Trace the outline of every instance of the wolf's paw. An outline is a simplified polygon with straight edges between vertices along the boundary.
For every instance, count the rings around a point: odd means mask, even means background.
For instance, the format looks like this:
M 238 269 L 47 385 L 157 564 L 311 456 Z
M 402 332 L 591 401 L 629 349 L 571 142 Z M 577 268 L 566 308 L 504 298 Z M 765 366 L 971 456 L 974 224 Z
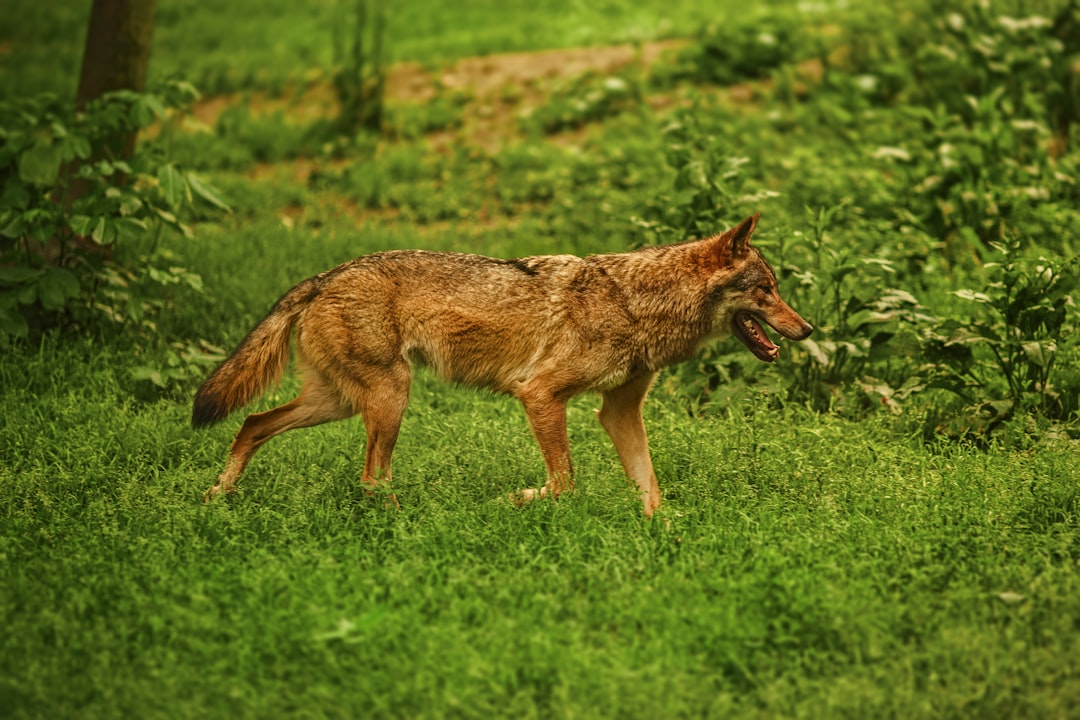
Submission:
M 224 486 L 219 482 L 206 490 L 203 494 L 203 503 L 210 503 L 216 496 L 223 494 L 230 494 L 235 492 L 235 486 Z
M 509 494 L 509 499 L 515 506 L 520 507 L 532 502 L 533 500 L 547 496 L 546 488 L 525 488 Z

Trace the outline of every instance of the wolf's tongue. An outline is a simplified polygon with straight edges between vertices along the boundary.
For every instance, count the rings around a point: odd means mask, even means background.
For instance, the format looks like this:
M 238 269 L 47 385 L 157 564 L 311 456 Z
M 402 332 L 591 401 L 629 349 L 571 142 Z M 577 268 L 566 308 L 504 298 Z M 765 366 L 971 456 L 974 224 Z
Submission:
M 752 315 L 746 312 L 739 312 L 734 319 L 736 333 L 752 352 L 761 360 L 767 362 L 773 362 L 779 355 L 779 348 L 769 338 L 765 331 Z
M 743 325 L 749 335 L 764 348 L 771 352 L 778 347 L 771 341 L 766 333 L 759 323 L 752 317 L 748 315 L 743 318 Z

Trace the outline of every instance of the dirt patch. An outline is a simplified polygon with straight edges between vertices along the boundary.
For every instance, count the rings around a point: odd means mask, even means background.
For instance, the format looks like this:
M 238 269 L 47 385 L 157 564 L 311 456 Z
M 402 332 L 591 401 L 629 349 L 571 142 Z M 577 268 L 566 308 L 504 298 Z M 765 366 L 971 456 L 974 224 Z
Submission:
M 388 104 L 425 104 L 446 93 L 464 98 L 460 126 L 427 134 L 424 140 L 433 151 L 449 151 L 464 142 L 492 153 L 522 134 L 520 118 L 543 104 L 562 83 L 587 73 L 610 75 L 635 65 L 645 72 L 666 54 L 685 46 L 686 42 L 676 40 L 641 44 L 502 54 L 462 59 L 434 72 L 414 63 L 397 64 L 387 72 L 386 97 Z M 277 97 L 262 93 L 238 93 L 201 100 L 192 111 L 192 129 L 210 130 L 228 107 L 241 104 L 255 116 L 281 112 L 288 121 L 301 125 L 336 116 L 338 108 L 333 86 L 324 74 L 310 76 L 305 83 Z M 329 168 L 340 171 L 356 160 L 298 158 L 290 163 L 258 164 L 246 173 L 253 181 L 274 182 L 282 179 L 304 185 L 315 172 Z M 360 207 L 349 198 L 322 191 L 322 210 L 362 225 L 368 222 L 395 222 L 399 213 L 394 209 L 376 210 Z M 754 103 L 771 83 L 767 79 L 707 90 L 733 103 Z M 649 94 L 645 100 L 654 111 L 667 112 L 687 101 L 679 92 Z M 580 147 L 586 140 L 590 128 L 583 127 L 548 136 L 548 141 L 566 147 Z M 813 61 L 799 65 L 795 73 L 800 83 L 811 85 L 821 82 L 821 62 Z M 289 207 L 279 213 L 283 223 L 291 227 L 313 208 Z M 473 218 L 481 225 L 506 223 L 507 217 Z
M 554 82 L 590 72 L 611 73 L 637 62 L 646 67 L 654 63 L 666 52 L 684 45 L 686 41 L 670 40 L 633 45 L 498 54 L 460 60 L 439 71 L 432 72 L 415 63 L 402 63 L 394 66 L 387 72 L 386 97 L 389 102 L 428 102 L 440 92 L 448 91 L 467 94 L 478 102 L 470 103 L 467 112 L 471 115 L 492 115 L 489 99 L 499 99 L 498 105 L 518 106 L 527 101 L 537 101 Z M 279 97 L 272 97 L 265 93 L 235 93 L 207 98 L 197 103 L 191 113 L 196 124 L 211 128 L 226 108 L 244 101 L 254 116 L 282 111 L 293 121 L 300 123 L 333 116 L 338 110 L 331 82 L 323 76 Z
M 581 48 L 524 53 L 508 53 L 460 60 L 440 75 L 441 85 L 452 90 L 468 90 L 481 98 L 503 90 L 508 86 L 520 88 L 535 87 L 547 81 L 574 77 L 588 72 L 611 73 L 637 62 L 646 67 L 656 62 L 665 52 L 685 45 L 685 41 L 662 41 L 647 43 L 640 46 L 622 45 L 607 47 Z

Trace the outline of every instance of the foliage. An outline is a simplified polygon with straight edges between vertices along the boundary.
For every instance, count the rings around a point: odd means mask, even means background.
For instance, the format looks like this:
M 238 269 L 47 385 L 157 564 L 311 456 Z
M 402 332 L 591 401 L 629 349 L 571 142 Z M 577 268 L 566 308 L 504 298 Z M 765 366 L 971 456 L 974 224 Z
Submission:
M 541 132 L 550 134 L 579 128 L 589 123 L 627 111 L 639 108 L 642 103 L 639 80 L 634 78 L 630 73 L 602 75 L 587 73 L 574 78 L 553 92 L 544 105 L 536 109 L 523 119 L 525 126 L 538 128 Z
M 152 329 L 151 315 L 161 307 L 138 290 L 148 283 L 163 285 L 182 283 L 201 292 L 199 276 L 170 263 L 157 241 L 165 230 L 190 235 L 191 229 L 179 215 L 194 206 L 196 198 L 224 211 L 229 209 L 214 189 L 197 175 L 166 159 L 157 147 L 143 148 L 129 161 L 109 156 L 104 141 L 114 133 L 144 130 L 154 123 L 169 125 L 171 111 L 185 107 L 197 94 L 186 83 L 171 83 L 153 93 L 113 92 L 77 111 L 49 96 L 19 100 L 0 105 L 0 178 L 4 184 L 0 196 L 0 343 L 27 336 L 31 329 L 76 319 L 87 313 L 122 323 L 129 322 Z M 122 246 L 143 246 L 141 254 L 128 261 L 118 261 L 113 251 Z
M 366 0 L 341 0 L 341 5 L 352 4 L 352 11 L 340 10 L 333 29 L 334 66 L 333 83 L 340 106 L 340 113 L 337 121 L 338 131 L 345 136 L 354 136 L 361 130 L 380 131 L 382 126 L 386 76 L 384 67 L 385 57 L 384 47 L 386 20 L 386 12 L 383 4 Z
M 961 289 L 954 294 L 974 305 L 970 313 L 937 321 L 922 329 L 924 348 L 930 364 L 920 369 L 928 387 L 941 387 L 961 397 L 987 424 L 995 425 L 1020 411 L 1033 410 L 1052 418 L 1065 419 L 1077 411 L 1080 387 L 1057 384 L 1054 370 L 1059 358 L 1077 347 L 1076 304 L 1072 295 L 1080 284 L 1077 260 L 1027 259 L 1021 253 L 1021 244 L 1015 240 L 994 246 L 1002 259 L 984 266 L 987 278 L 981 290 Z
M 326 140 L 290 114 L 249 111 L 246 99 L 330 64 L 329 5 L 241 1 L 223 7 L 188 2 L 160 6 L 153 73 L 177 69 L 241 94 L 212 133 L 184 134 L 166 117 L 148 127 L 128 185 L 107 187 L 99 157 L 85 164 L 101 199 L 102 237 L 125 216 L 147 224 L 120 232 L 103 258 L 88 222 L 85 250 L 66 227 L 64 265 L 0 265 L 27 323 L 62 322 L 85 332 L 47 332 L 0 352 L 0 703 L 10 717 L 420 716 L 1069 717 L 1080 702 L 1080 581 L 1077 287 L 1078 167 L 1075 126 L 1061 134 L 1076 51 L 1058 1 L 772 4 L 762 9 L 723 3 L 541 3 L 526 7 L 470 0 L 401 5 L 387 31 L 397 59 L 424 62 L 460 55 L 686 34 L 690 18 L 708 19 L 724 47 L 691 47 L 683 59 L 612 104 L 574 106 L 604 83 L 594 77 L 550 103 L 583 131 L 543 138 L 525 121 L 478 139 L 474 97 L 442 95 L 434 107 L 387 108 L 383 134 Z M 764 366 L 735 341 L 717 343 L 659 380 L 644 410 L 664 502 L 664 522 L 647 522 L 587 396 L 572 401 L 568 421 L 579 482 L 573 495 L 515 510 L 504 495 L 543 477 L 543 463 L 515 402 L 446 385 L 419 367 L 394 466 L 400 511 L 366 497 L 357 484 L 365 437 L 359 420 L 288 433 L 256 456 L 237 497 L 205 507 L 198 498 L 217 472 L 239 417 L 204 433 L 190 433 L 188 399 L 208 366 L 236 343 L 292 283 L 364 252 L 415 247 L 496 255 L 609 252 L 714 233 L 760 209 L 755 241 L 777 269 L 783 296 L 816 327 L 808 343 L 785 343 L 778 363 Z M 60 104 L 52 119 L 26 125 L 52 143 L 4 166 L 35 197 L 49 197 L 54 120 L 70 135 L 84 132 Z M 12 0 L 15 25 L 49 49 L 78 35 L 67 0 L 46 4 Z M 40 47 L 11 42 L 0 79 L 64 76 Z M 237 212 L 220 216 L 160 165 L 188 179 L 191 168 L 210 168 Z M 107 214 L 105 201 L 130 196 L 174 215 Z M 252 411 L 286 402 L 299 386 L 293 372 Z M 713 84 L 752 73 L 762 80 L 734 94 Z M 199 220 L 199 233 L 177 244 L 165 239 Z M 817 54 L 818 76 L 791 64 Z M 126 331 L 101 333 L 108 311 Z M 787 39 L 759 47 L 763 29 Z M 166 202 L 166 186 L 184 199 L 178 209 Z M 15 259 L 26 243 L 3 239 Z
M 1059 98 L 1052 83 L 1042 95 L 1025 67 L 1061 68 L 1060 56 L 1075 55 L 1052 35 L 1032 36 L 1033 29 L 1050 29 L 1051 22 L 998 15 L 982 5 L 968 11 L 981 21 L 976 30 L 947 34 L 947 46 L 963 45 L 985 61 L 963 64 L 950 79 L 916 77 L 918 64 L 895 67 L 897 59 L 879 51 L 871 63 L 860 44 L 846 60 L 831 55 L 821 85 L 808 92 L 792 93 L 791 77 L 781 74 L 775 94 L 796 119 L 781 118 L 775 127 L 787 137 L 773 136 L 758 114 L 722 113 L 699 103 L 676 113 L 665 132 L 666 159 L 675 176 L 670 192 L 662 192 L 639 222 L 649 240 L 665 242 L 710 234 L 765 204 L 807 203 L 809 214 L 779 239 L 762 236 L 768 256 L 776 258 L 784 296 L 818 328 L 813 337 L 792 347 L 784 373 L 761 372 L 735 348 L 713 347 L 678 375 L 709 400 L 728 399 L 756 385 L 773 389 L 775 397 L 858 416 L 875 408 L 925 415 L 931 434 L 939 424 L 950 432 L 987 431 L 1015 413 L 1031 413 L 1059 422 L 1075 417 L 1079 394 L 1074 372 L 1056 359 L 1075 356 L 1071 340 L 1078 315 L 1072 297 L 1076 282 L 1076 265 L 1043 257 L 1073 243 L 1068 229 L 1080 226 L 1076 209 L 1075 152 L 1060 152 L 1049 123 Z M 937 22 L 937 4 L 904 13 L 904 23 L 878 25 L 878 48 L 906 48 L 914 28 Z M 1006 265 L 982 265 L 985 252 L 1008 251 Z M 947 388 L 965 401 L 955 404 L 941 399 L 939 389 Z M 981 320 L 971 305 L 978 300 L 990 316 Z M 976 283 L 973 290 L 957 285 L 965 275 Z M 818 127 L 813 146 L 800 140 Z M 956 29 L 968 28 L 969 20 L 951 19 Z M 956 96 L 957 84 L 977 94 Z M 1003 73 L 1017 74 L 1007 83 L 999 83 Z
M 720 19 L 705 24 L 699 31 L 693 43 L 679 53 L 675 61 L 662 65 L 652 78 L 654 85 L 664 87 L 680 81 L 726 85 L 742 81 L 764 78 L 782 67 L 812 56 L 821 46 L 820 30 L 816 27 L 821 21 L 821 13 L 807 4 L 807 11 L 782 4 L 770 4 L 766 6 L 749 6 L 722 15 Z

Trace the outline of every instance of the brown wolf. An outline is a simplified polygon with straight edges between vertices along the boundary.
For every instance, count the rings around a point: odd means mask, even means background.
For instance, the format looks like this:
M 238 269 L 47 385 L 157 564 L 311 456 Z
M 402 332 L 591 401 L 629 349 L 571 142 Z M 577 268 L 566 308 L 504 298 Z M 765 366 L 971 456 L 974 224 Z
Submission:
M 408 399 L 414 361 L 426 363 L 443 379 L 510 394 L 521 401 L 548 468 L 544 486 L 515 493 L 518 502 L 561 493 L 574 487 L 565 415 L 568 399 L 585 391 L 598 391 L 604 398 L 597 417 L 612 440 L 627 475 L 638 485 L 646 517 L 661 503 L 640 409 L 659 369 L 690 356 L 704 340 L 733 333 L 762 361 L 773 362 L 780 354 L 760 323 L 795 341 L 806 338 L 813 329 L 778 296 L 775 272 L 749 241 L 759 218 L 757 213 L 726 233 L 699 241 L 582 258 L 566 255 L 503 260 L 476 255 L 419 251 L 380 252 L 352 260 L 298 284 L 287 292 L 200 388 L 194 400 L 193 426 L 212 425 L 252 400 L 283 374 L 289 359 L 290 335 L 295 324 L 303 386 L 297 398 L 269 411 L 249 415 L 233 441 L 225 469 L 203 499 L 232 490 L 254 452 L 269 439 L 285 431 L 361 414 L 368 438 L 362 480 L 369 488 L 391 479 L 391 455 Z

